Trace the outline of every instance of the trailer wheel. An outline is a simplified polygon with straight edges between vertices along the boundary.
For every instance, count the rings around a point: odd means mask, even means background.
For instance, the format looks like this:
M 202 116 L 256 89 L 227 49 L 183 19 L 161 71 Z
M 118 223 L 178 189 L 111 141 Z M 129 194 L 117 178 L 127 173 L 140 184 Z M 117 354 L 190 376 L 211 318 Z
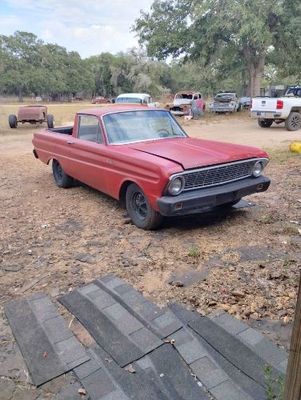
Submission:
M 270 128 L 274 121 L 271 119 L 258 119 L 258 125 L 262 128 Z
M 9 115 L 9 118 L 8 119 L 10 128 L 17 128 L 17 125 L 18 123 L 16 115 Z
M 52 163 L 52 167 L 54 179 L 58 187 L 64 188 L 68 188 L 73 186 L 73 178 L 66 174 L 60 164 L 57 160 L 53 160 Z
M 136 184 L 133 183 L 128 186 L 126 194 L 126 208 L 129 215 L 135 225 L 139 228 L 146 230 L 153 230 L 159 227 L 161 223 L 163 218 L 161 214 L 154 210 L 150 205 L 147 198 L 143 192 Z
M 285 126 L 288 131 L 295 131 L 301 128 L 301 113 L 297 112 L 291 112 L 288 117 L 285 121 Z
M 48 128 L 54 128 L 54 116 L 52 114 L 48 114 L 47 117 L 47 124 Z

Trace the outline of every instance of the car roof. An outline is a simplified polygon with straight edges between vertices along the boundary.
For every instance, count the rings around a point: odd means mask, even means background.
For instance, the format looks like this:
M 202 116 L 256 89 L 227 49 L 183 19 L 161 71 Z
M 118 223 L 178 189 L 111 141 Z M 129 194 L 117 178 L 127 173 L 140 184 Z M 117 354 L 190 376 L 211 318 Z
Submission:
M 128 104 L 123 104 L 117 103 L 119 104 L 113 104 L 107 105 L 103 107 L 95 108 L 81 110 L 77 113 L 80 114 L 87 114 L 97 116 L 102 116 L 106 114 L 122 112 L 127 111 L 131 111 L 152 110 L 162 110 L 166 111 L 166 110 L 154 107 L 150 107 L 146 105 Z
M 121 98 L 125 97 L 130 98 L 139 98 L 152 97 L 148 94 L 144 93 L 123 93 L 119 95 L 118 94 L 117 98 Z
M 23 108 L 35 107 L 36 108 L 41 107 L 39 108 L 43 107 L 47 107 L 45 105 L 37 104 L 33 104 L 31 105 L 22 105 L 18 107 Z

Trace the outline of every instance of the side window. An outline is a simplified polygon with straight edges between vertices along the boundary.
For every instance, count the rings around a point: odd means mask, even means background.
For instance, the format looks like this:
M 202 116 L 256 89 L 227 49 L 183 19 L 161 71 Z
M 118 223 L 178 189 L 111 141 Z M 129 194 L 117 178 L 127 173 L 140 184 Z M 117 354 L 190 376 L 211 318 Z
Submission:
M 80 139 L 98 143 L 102 143 L 102 137 L 98 119 L 97 117 L 90 115 L 81 115 L 79 116 L 78 137 Z

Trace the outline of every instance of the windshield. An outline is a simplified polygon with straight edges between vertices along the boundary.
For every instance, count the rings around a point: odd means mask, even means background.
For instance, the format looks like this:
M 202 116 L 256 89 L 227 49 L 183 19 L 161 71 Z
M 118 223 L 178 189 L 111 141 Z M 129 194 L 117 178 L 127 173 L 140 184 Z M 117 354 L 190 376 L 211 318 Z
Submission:
M 137 111 L 129 111 L 105 115 L 103 118 L 109 144 L 121 144 L 139 141 L 154 140 L 164 138 L 181 137 L 185 137 L 187 136 L 168 111 L 160 110 L 141 110 Z
M 292 95 L 297 97 L 301 97 L 301 88 L 297 87 L 292 87 L 294 88 L 289 88 L 286 93 L 285 95 L 288 96 L 292 96 Z
M 128 103 L 141 104 L 143 102 L 141 98 L 127 97 L 121 97 L 116 99 L 116 103 Z
M 191 100 L 193 96 L 192 94 L 187 94 L 183 93 L 179 94 L 179 93 L 175 95 L 175 98 L 178 99 L 187 99 Z

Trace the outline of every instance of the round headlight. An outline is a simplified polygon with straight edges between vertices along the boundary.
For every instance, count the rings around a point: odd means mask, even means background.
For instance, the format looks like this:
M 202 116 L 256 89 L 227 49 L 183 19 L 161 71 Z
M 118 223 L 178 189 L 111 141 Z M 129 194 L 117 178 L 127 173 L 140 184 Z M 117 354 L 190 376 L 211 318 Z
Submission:
M 179 176 L 179 177 L 172 178 L 168 186 L 168 190 L 169 194 L 173 195 L 173 196 L 177 195 L 181 193 L 184 187 L 184 184 L 185 182 L 183 177 Z
M 259 177 L 261 174 L 263 170 L 263 166 L 262 162 L 258 161 L 254 164 L 253 168 L 252 173 L 254 177 Z

